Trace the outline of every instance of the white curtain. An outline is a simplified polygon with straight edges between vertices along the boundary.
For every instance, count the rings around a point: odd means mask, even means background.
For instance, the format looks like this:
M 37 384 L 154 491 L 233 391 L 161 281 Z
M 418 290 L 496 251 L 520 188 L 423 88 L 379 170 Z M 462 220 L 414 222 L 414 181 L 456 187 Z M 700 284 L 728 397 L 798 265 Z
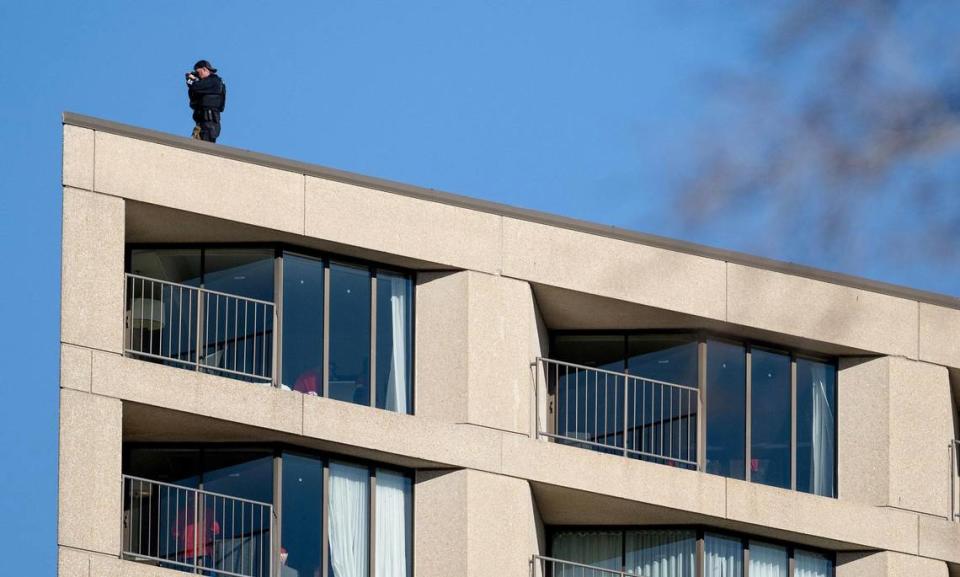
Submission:
M 385 409 L 403 413 L 408 413 L 407 398 L 407 376 L 408 372 L 407 361 L 407 307 L 408 297 L 407 292 L 408 284 L 405 278 L 382 275 L 389 280 L 390 292 L 390 306 L 392 329 L 392 348 L 385 403 Z
M 410 554 L 411 537 L 410 533 L 412 506 L 410 480 L 403 475 L 378 468 L 376 488 L 376 577 L 410 577 L 412 564 Z
M 796 570 L 795 577 L 829 577 L 832 573 L 832 562 L 825 556 L 815 553 L 798 550 L 795 550 L 795 556 Z
M 693 531 L 681 530 L 645 530 L 643 531 L 629 531 L 626 535 L 626 570 L 645 577 L 695 577 L 696 536 Z
M 751 542 L 750 549 L 749 573 L 750 577 L 787 577 L 788 563 L 786 549 L 778 546 L 763 544 L 755 542 Z
M 368 523 L 369 473 L 368 468 L 332 462 L 330 466 L 329 529 L 331 561 L 333 569 L 333 577 L 367 577 L 369 556 L 367 547 L 368 539 Z
M 601 568 L 620 571 L 622 562 L 622 533 L 618 531 L 570 531 L 556 534 L 553 540 L 552 556 L 556 558 Z M 587 570 L 579 567 L 556 564 L 553 573 L 554 577 L 609 577 L 609 572 Z
M 706 533 L 704 539 L 705 569 L 705 577 L 742 577 L 743 571 L 743 548 L 741 539 Z
M 816 495 L 832 496 L 833 492 L 834 430 L 835 419 L 830 397 L 827 392 L 826 383 L 826 366 L 820 363 L 811 363 L 812 419 L 812 461 L 810 469 L 811 480 L 810 485 Z

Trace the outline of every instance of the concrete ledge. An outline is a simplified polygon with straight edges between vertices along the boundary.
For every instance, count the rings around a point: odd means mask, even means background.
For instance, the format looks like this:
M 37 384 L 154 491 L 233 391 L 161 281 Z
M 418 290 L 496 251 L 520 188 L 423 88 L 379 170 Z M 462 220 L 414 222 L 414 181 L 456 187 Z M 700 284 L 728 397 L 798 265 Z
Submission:
M 60 386 L 64 388 L 87 392 L 91 391 L 93 350 L 62 343 L 60 359 Z
M 923 556 L 947 561 L 956 564 L 960 564 L 960 523 L 941 518 L 919 515 L 919 554 Z
M 62 185 L 87 190 L 94 190 L 94 131 L 89 129 L 65 125 L 63 134 Z
M 919 350 L 920 360 L 936 363 L 955 368 L 960 368 L 960 310 L 952 309 L 919 302 Z

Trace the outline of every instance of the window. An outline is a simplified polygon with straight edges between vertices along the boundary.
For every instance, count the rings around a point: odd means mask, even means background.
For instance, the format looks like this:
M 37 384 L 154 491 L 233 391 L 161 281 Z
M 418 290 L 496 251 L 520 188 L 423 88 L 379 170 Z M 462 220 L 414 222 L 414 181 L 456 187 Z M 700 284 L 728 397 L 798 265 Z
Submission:
M 745 479 L 746 399 L 746 363 L 745 348 L 741 345 L 711 340 L 707 340 L 706 390 L 707 394 L 706 449 L 706 470 L 711 473 L 739 479 Z
M 756 482 L 783 488 L 791 488 L 791 395 L 790 356 L 753 348 L 751 354 L 751 441 L 750 480 Z
M 836 497 L 835 477 L 836 447 L 836 368 L 831 364 L 799 357 L 797 361 L 796 393 L 797 397 L 797 490 L 823 496 Z

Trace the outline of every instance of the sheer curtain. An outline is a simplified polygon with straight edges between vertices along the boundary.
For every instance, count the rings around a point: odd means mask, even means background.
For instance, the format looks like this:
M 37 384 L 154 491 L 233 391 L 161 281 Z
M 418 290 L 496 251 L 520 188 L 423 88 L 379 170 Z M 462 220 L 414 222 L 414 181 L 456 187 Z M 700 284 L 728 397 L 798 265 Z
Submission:
M 366 577 L 368 568 L 368 521 L 369 473 L 368 468 L 332 462 L 330 466 L 329 529 L 330 555 L 333 577 Z
M 832 496 L 833 492 L 834 430 L 835 417 L 831 403 L 832 399 L 828 394 L 826 384 L 826 366 L 820 363 L 812 363 L 811 369 L 812 379 L 811 387 L 812 391 L 812 456 L 813 462 L 810 468 L 811 481 L 810 485 L 816 495 Z
M 407 398 L 407 368 L 407 311 L 408 297 L 407 292 L 408 284 L 406 278 L 389 276 L 392 335 L 392 349 L 385 404 L 386 409 L 402 413 L 408 413 Z
M 778 546 L 763 544 L 755 542 L 751 542 L 750 546 L 749 577 L 787 577 L 788 563 L 786 549 Z
M 832 574 L 832 562 L 825 556 L 815 553 L 799 550 L 795 550 L 795 556 L 796 570 L 795 577 L 830 577 Z
M 645 530 L 643 531 L 627 531 L 626 536 L 626 570 L 645 577 L 695 577 L 696 533 L 686 530 Z
M 379 469 L 377 473 L 376 494 L 376 577 L 410 577 L 412 564 L 411 553 L 411 536 L 410 532 L 412 505 L 410 480 L 403 475 L 385 470 Z
M 741 539 L 706 533 L 704 540 L 705 568 L 705 577 L 743 577 L 743 548 Z
M 553 537 L 552 556 L 556 558 L 601 568 L 620 571 L 622 561 L 622 533 L 618 531 L 570 531 L 558 533 Z M 608 577 L 609 573 L 598 571 L 590 571 L 582 568 L 557 564 L 554 568 L 553 577 Z

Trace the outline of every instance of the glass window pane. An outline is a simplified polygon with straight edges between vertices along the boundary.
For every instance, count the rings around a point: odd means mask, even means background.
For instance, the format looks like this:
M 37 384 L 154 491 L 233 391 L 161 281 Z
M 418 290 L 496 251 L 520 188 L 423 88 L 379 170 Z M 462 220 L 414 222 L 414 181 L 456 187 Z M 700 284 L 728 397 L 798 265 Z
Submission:
M 330 466 L 329 533 L 330 567 L 330 576 L 364 577 L 368 574 L 369 558 L 368 548 L 369 536 L 369 470 L 364 467 L 332 462 Z
M 827 557 L 821 554 L 796 549 L 794 554 L 796 567 L 795 577 L 831 577 L 833 570 L 833 562 Z
M 666 464 L 676 465 L 678 460 L 686 462 L 692 468 L 697 460 L 697 425 L 698 391 L 669 386 L 664 382 L 693 388 L 698 386 L 698 344 L 687 335 L 639 335 L 628 337 L 628 367 L 631 377 L 628 387 L 628 447 L 641 452 L 643 458 Z M 650 458 L 651 454 L 665 458 Z
M 623 371 L 625 367 L 625 337 L 621 335 L 557 335 L 554 340 L 550 353 L 551 358 L 572 363 L 615 371 Z
M 308 394 L 323 395 L 323 296 L 324 266 L 321 260 L 285 254 L 283 258 L 283 301 L 282 382 L 284 386 Z
M 688 530 L 645 530 L 643 531 L 627 531 L 626 536 L 626 571 L 644 576 L 657 577 L 695 577 L 696 533 Z
M 797 363 L 797 490 L 829 497 L 835 496 L 835 464 L 836 446 L 835 442 L 836 420 L 836 368 L 831 364 L 800 358 Z
M 371 283 L 368 269 L 335 264 L 330 265 L 330 294 L 329 397 L 369 406 L 370 398 L 369 384 L 371 339 L 370 334 L 371 304 Z
M 218 248 L 205 250 L 203 283 L 205 288 L 230 294 L 273 302 L 274 298 L 274 253 L 273 249 L 249 248 Z
M 200 451 L 196 449 L 172 449 L 138 448 L 129 451 L 129 457 L 124 463 L 124 470 L 126 474 L 154 481 L 158 481 L 193 488 L 198 488 L 200 477 Z
M 790 370 L 791 364 L 789 356 L 754 348 L 751 352 L 751 481 L 789 489 L 791 485 L 790 464 L 791 418 Z
M 206 449 L 203 456 L 203 489 L 220 494 L 268 503 L 273 502 L 273 458 L 271 452 L 264 450 L 232 449 Z
M 787 571 L 788 565 L 786 548 L 782 547 L 750 541 L 750 550 L 749 573 L 750 577 L 787 577 Z
M 412 577 L 412 483 L 410 478 L 402 474 L 378 468 L 376 490 L 376 577 Z
M 552 545 L 552 557 L 605 569 L 621 571 L 623 562 L 623 535 L 621 531 L 562 531 L 554 534 Z M 583 575 L 590 577 L 591 573 L 578 567 L 556 564 L 554 568 L 553 576 L 558 577 L 579 577 Z M 605 573 L 595 572 L 596 577 L 606 577 Z
M 705 577 L 743 577 L 743 548 L 741 539 L 714 534 L 706 533 L 704 539 Z
M 745 479 L 746 407 L 746 370 L 745 351 L 744 346 L 711 340 L 707 345 L 707 364 L 706 387 L 707 391 L 706 440 L 707 472 L 739 479 Z
M 403 413 L 412 413 L 412 282 L 407 277 L 380 271 L 377 278 L 377 323 L 376 348 L 377 352 L 376 373 L 377 394 L 376 407 Z
M 322 566 L 322 502 L 323 464 L 322 460 L 288 453 L 284 453 L 283 458 L 282 492 L 283 506 L 280 559 L 281 565 L 279 577 L 312 577 L 318 573 Z
M 201 275 L 201 262 L 200 249 L 135 249 L 131 250 L 130 271 L 131 273 L 155 279 L 194 286 L 199 286 Z

